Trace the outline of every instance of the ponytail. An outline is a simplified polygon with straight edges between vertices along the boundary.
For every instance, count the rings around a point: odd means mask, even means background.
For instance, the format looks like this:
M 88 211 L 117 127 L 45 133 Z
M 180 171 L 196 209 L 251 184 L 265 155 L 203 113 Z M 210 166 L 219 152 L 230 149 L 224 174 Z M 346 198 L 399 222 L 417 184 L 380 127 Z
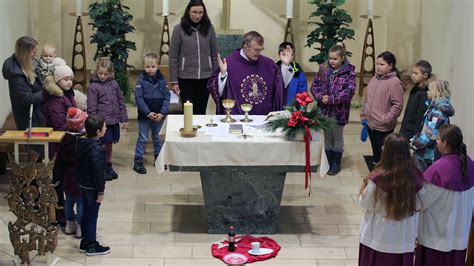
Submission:
M 466 180 L 468 175 L 467 156 L 467 152 L 466 145 L 463 143 L 462 143 L 459 148 L 459 155 L 461 163 L 461 168 L 462 178 L 465 183 Z

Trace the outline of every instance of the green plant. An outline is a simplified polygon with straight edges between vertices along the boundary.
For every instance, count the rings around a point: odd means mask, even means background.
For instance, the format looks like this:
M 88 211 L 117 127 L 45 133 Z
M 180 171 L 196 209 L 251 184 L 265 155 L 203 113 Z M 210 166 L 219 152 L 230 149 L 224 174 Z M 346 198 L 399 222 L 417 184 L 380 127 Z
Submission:
M 126 40 L 125 34 L 134 32 L 135 28 L 130 23 L 134 17 L 128 12 L 129 7 L 122 5 L 119 0 L 100 0 L 89 5 L 89 14 L 91 18 L 91 22 L 89 23 L 96 32 L 91 36 L 90 44 L 97 44 L 97 50 L 94 57 L 94 61 L 100 57 L 109 57 L 114 65 L 115 77 L 124 95 L 125 100 L 129 103 L 131 96 L 131 85 L 128 79 L 127 69 L 134 67 L 126 63 L 129 55 L 129 50 L 136 50 L 135 42 Z
M 345 3 L 345 0 L 334 0 L 330 1 L 326 0 L 309 0 L 308 3 L 313 4 L 317 6 L 317 10 L 311 13 L 310 18 L 316 17 L 320 17 L 320 22 L 311 21 L 307 23 L 310 25 L 314 25 L 317 27 L 307 35 L 307 42 L 306 47 L 310 47 L 314 44 L 320 44 L 314 48 L 320 52 L 312 56 L 309 60 L 311 62 L 318 62 L 319 64 L 325 62 L 328 58 L 328 51 L 334 44 L 341 43 L 347 39 L 354 39 L 354 30 L 349 28 L 349 24 L 353 20 L 346 10 L 338 8 L 340 6 Z M 348 56 L 350 56 L 351 52 L 348 52 Z
M 270 117 L 268 122 L 265 124 L 264 128 L 270 131 L 275 132 L 278 128 L 283 132 L 285 137 L 289 139 L 293 139 L 300 133 L 304 133 L 310 129 L 317 131 L 321 129 L 327 129 L 332 126 L 333 121 L 322 114 L 315 103 L 308 111 L 308 106 L 313 100 L 306 91 L 301 93 L 297 93 L 295 100 L 291 105 L 287 106 L 283 112 L 278 112 L 274 117 Z

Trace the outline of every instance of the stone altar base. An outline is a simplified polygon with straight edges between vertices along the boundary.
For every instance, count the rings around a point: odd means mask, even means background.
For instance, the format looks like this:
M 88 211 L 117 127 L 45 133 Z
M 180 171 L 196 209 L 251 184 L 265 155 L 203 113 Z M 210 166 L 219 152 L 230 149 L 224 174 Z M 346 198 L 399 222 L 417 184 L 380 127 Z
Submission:
M 228 234 L 230 225 L 234 226 L 236 234 L 272 234 L 276 233 L 283 190 L 287 172 L 304 172 L 304 166 L 212 166 L 204 167 L 182 166 L 169 166 L 171 171 L 199 171 L 200 173 L 205 207 L 207 216 L 208 226 L 208 232 L 216 234 Z M 317 166 L 312 166 L 312 173 L 317 172 Z M 305 193 L 302 182 L 302 193 L 307 194 Z
M 236 169 L 233 171 L 201 171 L 201 180 L 208 223 L 208 232 L 222 234 L 228 233 L 230 225 L 233 225 L 237 233 L 242 234 L 252 233 L 253 234 L 274 234 L 277 226 L 282 195 L 284 185 L 286 176 L 286 172 L 278 172 L 258 170 L 253 170 L 248 166 L 248 170 L 244 171 Z

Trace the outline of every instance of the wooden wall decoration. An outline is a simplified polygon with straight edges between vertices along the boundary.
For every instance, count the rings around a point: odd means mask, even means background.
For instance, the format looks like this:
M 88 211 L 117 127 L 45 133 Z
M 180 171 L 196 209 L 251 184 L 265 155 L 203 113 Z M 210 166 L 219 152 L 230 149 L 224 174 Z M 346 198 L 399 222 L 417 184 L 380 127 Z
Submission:
M 57 235 L 59 228 L 55 225 L 56 219 L 55 212 L 58 207 L 57 203 L 58 199 L 54 186 L 51 182 L 51 176 L 53 167 L 55 162 L 55 158 L 47 164 L 37 163 L 38 153 L 33 152 L 30 161 L 27 163 L 16 164 L 11 154 L 9 154 L 9 160 L 11 165 L 10 188 L 6 198 L 11 212 L 16 216 L 17 220 L 13 222 L 8 222 L 9 237 L 15 254 L 23 264 L 30 264 L 30 260 L 29 251 L 36 250 L 40 256 L 48 255 L 48 265 L 54 264 L 50 260 L 58 242 Z

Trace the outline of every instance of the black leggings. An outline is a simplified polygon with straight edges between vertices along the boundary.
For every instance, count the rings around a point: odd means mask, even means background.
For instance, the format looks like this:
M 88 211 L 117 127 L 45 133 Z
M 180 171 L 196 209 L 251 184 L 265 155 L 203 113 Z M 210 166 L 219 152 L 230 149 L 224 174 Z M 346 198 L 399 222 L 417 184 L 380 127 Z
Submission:
M 370 138 L 373 154 L 373 162 L 377 164 L 380 160 L 382 151 L 382 145 L 383 147 L 385 137 L 390 134 L 395 130 L 384 132 L 372 129 L 368 126 L 368 130 L 369 140 Z
M 182 107 L 186 101 L 190 101 L 193 105 L 193 114 L 202 114 L 202 115 L 206 114 L 206 110 L 209 96 L 209 92 L 207 86 L 208 78 L 204 79 L 178 79 L 178 84 L 180 88 L 180 95 Z

